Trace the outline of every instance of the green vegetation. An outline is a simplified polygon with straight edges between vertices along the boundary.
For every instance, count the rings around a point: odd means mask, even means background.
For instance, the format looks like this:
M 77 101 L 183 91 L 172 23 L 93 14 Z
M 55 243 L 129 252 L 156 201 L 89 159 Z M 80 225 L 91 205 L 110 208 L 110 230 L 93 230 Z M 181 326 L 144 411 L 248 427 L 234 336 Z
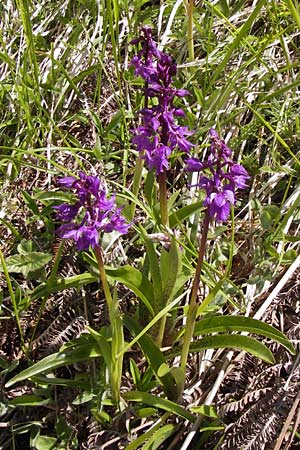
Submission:
M 299 206 L 300 76 L 299 69 L 300 7 L 297 0 L 194 0 L 152 2 L 143 0 L 86 0 L 70 1 L 4 0 L 0 5 L 0 324 L 1 424 L 0 449 L 12 449 L 125 449 L 242 450 L 298 448 L 300 442 L 299 413 L 300 372 L 299 367 Z M 215 129 L 232 151 L 232 164 L 244 166 L 249 175 L 245 190 L 239 182 L 227 217 L 216 222 L 207 205 L 208 188 L 196 189 L 197 175 L 186 170 L 185 142 L 168 156 L 169 168 L 158 174 L 142 160 L 133 139 L 150 109 L 159 107 L 161 98 L 151 92 L 151 81 L 138 76 L 130 62 L 143 46 L 137 41 L 143 26 L 150 27 L 159 51 L 168 54 L 177 65 L 177 73 L 172 75 L 172 89 L 180 90 L 171 107 L 184 110 L 185 118 L 179 113 L 175 123 L 193 144 L 189 156 L 207 163 L 210 150 L 209 130 Z M 100 178 L 104 216 L 85 247 L 57 232 L 62 222 L 54 206 L 75 204 L 77 194 L 88 215 L 76 210 L 82 227 L 91 219 L 96 180 Z M 93 178 L 93 195 L 83 200 L 69 180 L 83 173 Z M 171 138 L 161 124 L 150 130 L 160 133 L 160 145 L 171 146 Z M 130 226 L 128 231 L 120 217 L 112 218 L 116 210 Z M 112 193 L 116 193 L 115 204 L 108 205 Z M 210 168 L 208 164 L 203 171 L 208 178 Z

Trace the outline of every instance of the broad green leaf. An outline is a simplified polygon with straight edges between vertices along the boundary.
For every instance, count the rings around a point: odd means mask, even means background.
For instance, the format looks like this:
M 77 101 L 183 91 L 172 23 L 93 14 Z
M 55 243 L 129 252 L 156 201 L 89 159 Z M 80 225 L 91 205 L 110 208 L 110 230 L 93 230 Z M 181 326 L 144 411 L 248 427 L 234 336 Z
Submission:
M 154 296 L 155 300 L 153 306 L 155 314 L 161 309 L 162 289 L 162 283 L 159 263 L 158 260 L 153 242 L 149 239 L 145 231 L 142 226 L 140 226 L 144 240 L 149 260 L 151 277 L 152 281 Z
M 169 219 L 170 228 L 174 228 L 179 222 L 179 224 L 184 220 L 202 208 L 203 208 L 203 201 L 199 201 L 183 207 L 174 212 L 174 213 L 170 214 Z
M 51 400 L 52 399 L 48 398 L 47 399 L 39 397 L 35 395 L 28 394 L 24 394 L 24 395 L 19 396 L 12 399 L 9 402 L 10 405 L 19 406 L 35 406 L 44 405 L 50 402 Z
M 169 415 L 169 413 L 165 413 L 161 418 L 161 420 L 150 428 L 149 430 L 144 433 L 143 433 L 130 443 L 125 449 L 126 450 L 135 450 L 141 447 L 156 431 L 160 429 L 163 423 L 165 422 Z M 151 411 L 151 415 L 155 414 Z
M 188 411 L 176 403 L 171 401 L 145 392 L 134 391 L 125 392 L 122 396 L 128 401 L 139 402 L 150 405 L 157 408 L 164 410 L 183 418 L 190 422 L 195 423 L 196 417 Z
M 234 349 L 238 349 L 249 353 L 256 357 L 257 357 L 268 363 L 274 364 L 275 360 L 270 350 L 265 345 L 253 338 L 247 336 L 239 335 L 225 334 L 220 335 L 205 337 L 195 342 L 192 342 L 190 348 L 190 353 L 199 352 L 208 349 L 230 348 Z M 181 355 L 181 348 L 174 348 L 165 356 L 171 358 Z
M 9 387 L 16 383 L 33 377 L 42 373 L 46 373 L 64 365 L 73 364 L 82 361 L 101 356 L 98 346 L 95 342 L 90 342 L 77 346 L 73 349 L 67 349 L 63 351 L 50 355 L 39 361 L 32 366 L 24 370 L 11 379 L 6 383 L 6 387 Z
M 168 366 L 165 358 L 163 354 L 158 347 L 154 344 L 152 340 L 148 335 L 145 334 L 139 338 L 138 342 L 153 371 L 159 380 L 162 384 L 165 392 L 168 398 L 173 399 L 177 398 L 177 391 L 174 378 L 168 370 Z M 133 335 L 138 335 L 143 328 L 129 316 L 125 316 L 123 320 L 125 325 Z
M 164 307 L 175 292 L 176 282 L 182 270 L 182 265 L 181 258 L 182 254 L 175 239 L 172 239 L 171 245 L 168 251 L 163 249 L 161 253 L 160 269 L 161 273 L 162 287 L 162 307 Z
M 51 295 L 51 294 L 62 291 L 65 289 L 75 288 L 79 288 L 92 283 L 99 281 L 99 279 L 88 272 L 84 272 L 84 273 L 70 277 L 66 278 L 61 278 L 53 280 L 50 282 L 42 283 L 34 289 L 31 296 L 32 300 L 34 300 Z
M 34 445 L 36 449 L 37 450 L 57 450 L 58 446 L 57 445 L 57 439 L 53 437 L 38 435 L 34 440 Z
M 167 439 L 178 430 L 178 425 L 172 424 L 167 424 L 162 427 L 154 433 L 142 448 L 144 450 L 155 450 L 159 448 L 166 440 Z
M 213 418 L 217 418 L 218 417 L 217 412 L 215 407 L 207 405 L 200 405 L 202 406 L 198 406 L 192 407 L 190 408 L 191 412 L 203 415 L 209 417 Z
M 194 333 L 195 337 L 196 336 L 212 333 L 220 333 L 234 331 L 253 333 L 268 337 L 278 342 L 293 354 L 295 354 L 295 350 L 291 342 L 287 339 L 285 335 L 275 328 L 259 320 L 248 317 L 240 316 L 217 316 L 209 318 L 205 318 L 196 323 Z
M 35 250 L 34 246 L 33 241 L 24 239 L 23 238 L 19 244 L 18 243 L 17 250 L 19 254 L 27 254 L 34 251 Z
M 295 249 L 291 249 L 289 250 L 283 254 L 282 261 L 283 264 L 291 264 L 297 257 L 297 251 Z
M 8 272 L 18 273 L 22 273 L 26 277 L 30 273 L 42 268 L 52 259 L 52 255 L 47 253 L 39 252 L 28 252 L 30 253 L 12 255 L 6 258 L 6 264 Z M 2 267 L 0 267 L 0 271 L 2 271 Z
M 261 213 L 260 219 L 262 227 L 265 229 L 270 229 L 273 223 L 273 219 L 269 211 L 265 210 L 264 209 Z
M 99 349 L 99 354 L 102 354 L 106 363 L 107 367 L 111 368 L 112 364 L 112 356 L 111 345 L 106 338 L 101 332 L 99 333 L 89 327 L 87 327 L 87 329 L 96 343 Z
M 144 276 L 142 272 L 138 270 L 133 267 L 127 265 L 121 267 L 117 269 L 107 268 L 106 266 L 106 274 L 109 282 L 114 281 L 118 281 L 122 283 L 136 294 L 138 298 L 140 298 L 153 316 L 154 312 L 152 305 L 154 302 L 154 292 L 153 287 L 150 281 Z

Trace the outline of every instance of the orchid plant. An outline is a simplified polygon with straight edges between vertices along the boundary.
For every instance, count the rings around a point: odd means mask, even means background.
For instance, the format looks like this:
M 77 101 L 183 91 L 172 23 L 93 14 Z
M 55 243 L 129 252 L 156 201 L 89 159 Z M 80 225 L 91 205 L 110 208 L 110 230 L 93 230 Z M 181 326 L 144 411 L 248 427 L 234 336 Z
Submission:
M 209 130 L 210 146 L 205 159 L 190 155 L 195 145 L 188 138 L 195 133 L 184 124 L 185 111 L 176 104 L 179 99 L 189 95 L 188 91 L 174 86 L 177 67 L 171 56 L 160 50 L 154 40 L 151 27 L 143 26 L 139 37 L 130 43 L 139 46 L 139 52 L 130 60 L 135 74 L 143 79 L 144 106 L 137 114 L 139 124 L 132 130 L 132 142 L 138 152 L 139 162 L 136 166 L 134 196 L 138 193 L 137 187 L 141 187 L 142 162 L 157 180 L 159 188 L 160 218 L 156 223 L 147 223 L 147 228 L 154 227 L 150 236 L 142 226 L 134 226 L 145 242 L 145 256 L 142 269 L 127 265 L 118 268 L 105 268 L 101 239 L 103 233 L 117 232 L 125 235 L 132 224 L 124 216 L 121 208 L 117 207 L 115 194 L 109 195 L 103 181 L 97 176 L 92 176 L 80 171 L 78 176 L 68 176 L 58 180 L 58 186 L 71 193 L 70 201 L 54 206 L 56 217 L 61 223 L 56 232 L 61 238 L 73 240 L 78 251 L 93 252 L 95 257 L 88 260 L 98 270 L 109 313 L 109 326 L 97 331 L 87 327 L 92 342 L 84 343 L 84 356 L 92 358 L 101 355 L 105 361 L 109 376 L 109 384 L 114 402 L 121 409 L 121 399 L 146 402 L 167 408 L 160 398 L 144 392 L 121 393 L 121 379 L 123 372 L 123 355 L 138 342 L 149 363 L 149 370 L 145 375 L 146 381 L 141 379 L 135 362 L 131 362 L 131 372 L 141 390 L 149 391 L 157 386 L 150 377 L 154 374 L 174 408 L 185 418 L 195 419 L 175 402 L 180 402 L 184 389 L 186 369 L 190 352 L 211 348 L 236 347 L 249 351 L 268 362 L 272 362 L 272 355 L 265 345 L 250 337 L 230 333 L 244 330 L 240 323 L 246 324 L 247 331 L 261 334 L 279 342 L 292 352 L 293 348 L 284 335 L 270 326 L 250 318 L 223 316 L 220 328 L 220 316 L 202 318 L 210 299 L 205 297 L 201 304 L 199 292 L 204 261 L 206 256 L 208 235 L 211 224 L 226 222 L 236 202 L 237 191 L 247 188 L 250 178 L 245 168 L 234 160 L 232 151 L 213 127 Z M 169 219 L 167 175 L 171 167 L 171 158 L 177 151 L 185 161 L 184 180 L 187 172 L 198 172 L 196 187 L 205 193 L 205 197 L 201 205 L 185 205 L 177 212 L 183 225 L 184 220 L 196 211 L 202 210 L 203 218 L 198 227 L 201 232 L 197 263 L 192 262 L 193 274 L 186 273 L 184 263 L 186 243 L 174 230 L 175 224 Z M 149 320 L 142 321 L 139 315 L 122 317 L 115 292 L 111 294 L 111 285 L 115 281 L 122 283 L 135 294 L 149 312 Z M 47 369 L 83 359 L 82 353 L 72 349 L 47 358 Z M 43 362 L 38 362 L 10 380 L 9 385 L 42 372 L 44 368 Z M 132 337 L 130 342 L 124 342 L 123 326 L 127 327 Z M 174 360 L 174 356 L 180 356 L 180 366 L 168 366 L 168 359 Z M 175 319 L 168 336 L 166 332 L 169 318 L 173 315 Z M 161 350 L 165 343 L 171 347 L 166 357 Z M 194 336 L 211 335 L 194 341 Z M 43 285 L 40 290 L 40 296 L 46 296 Z M 93 283 L 96 279 L 91 275 L 88 280 Z M 191 290 L 187 289 L 192 278 Z M 154 243 L 153 235 L 159 238 Z M 183 297 L 188 300 L 184 306 Z

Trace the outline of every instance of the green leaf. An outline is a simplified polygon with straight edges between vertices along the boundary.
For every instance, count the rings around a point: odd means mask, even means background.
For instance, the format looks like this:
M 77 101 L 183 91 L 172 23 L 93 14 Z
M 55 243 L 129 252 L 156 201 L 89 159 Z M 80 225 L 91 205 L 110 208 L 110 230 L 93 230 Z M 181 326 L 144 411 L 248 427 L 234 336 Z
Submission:
M 193 423 L 195 422 L 196 418 L 195 416 L 185 409 L 177 404 L 171 401 L 145 392 L 134 391 L 125 392 L 122 396 L 128 401 L 139 402 L 150 405 L 157 408 L 170 412 L 179 416 Z
M 295 249 L 290 249 L 283 254 L 282 261 L 283 264 L 291 264 L 296 258 L 297 257 L 297 253 Z
M 217 418 L 218 417 L 217 412 L 215 407 L 207 405 L 203 405 L 199 406 L 191 407 L 190 410 L 194 413 L 203 415 L 209 417 L 213 418 Z
M 108 268 L 108 267 L 105 268 L 107 277 L 109 282 L 118 281 L 122 283 L 136 294 L 138 298 L 140 298 L 153 316 L 154 312 L 152 305 L 154 302 L 154 292 L 153 287 L 150 281 L 144 276 L 142 272 L 138 270 L 133 267 L 127 265 L 121 267 L 117 269 Z
M 34 215 L 39 216 L 40 214 L 39 208 L 38 207 L 36 203 L 32 197 L 27 192 L 23 191 L 22 193 L 23 199 L 24 197 L 25 202 L 30 210 L 31 210 Z
M 22 273 L 26 278 L 30 272 L 33 272 L 43 267 L 52 259 L 52 255 L 47 253 L 37 252 L 30 252 L 25 254 L 19 254 L 13 255 L 7 258 L 6 259 L 6 264 L 8 272 Z M 2 267 L 0 267 L 0 271 L 2 271 Z
M 295 350 L 291 342 L 287 339 L 285 335 L 275 328 L 259 320 L 248 317 L 240 316 L 214 316 L 216 317 L 205 318 L 196 323 L 194 333 L 195 337 L 196 336 L 212 333 L 218 333 L 234 331 L 238 331 L 252 333 L 268 337 L 278 342 L 293 354 L 295 354 Z
M 21 254 L 26 254 L 31 252 L 35 250 L 34 248 L 33 241 L 24 239 L 18 244 L 17 249 L 18 253 Z
M 265 345 L 253 338 L 246 336 L 240 335 L 224 334 L 221 335 L 211 336 L 203 338 L 198 341 L 191 343 L 190 349 L 190 353 L 199 352 L 208 349 L 230 348 L 235 349 L 239 349 L 249 353 L 256 357 L 257 357 L 268 363 L 274 364 L 275 360 L 270 350 Z M 178 348 L 171 350 L 165 357 L 172 358 L 180 355 L 182 350 L 178 346 Z
M 169 219 L 170 228 L 174 228 L 177 224 L 181 224 L 183 220 L 190 216 L 202 208 L 203 208 L 203 201 L 199 201 L 183 207 L 174 212 L 174 213 L 170 214 Z
M 50 355 L 39 361 L 32 366 L 24 370 L 11 379 L 6 383 L 6 387 L 9 387 L 16 383 L 33 377 L 42 373 L 46 373 L 55 369 L 62 366 L 76 363 L 82 361 L 101 356 L 98 346 L 94 341 L 86 343 L 82 343 L 74 348 L 63 351 Z
M 177 243 L 173 237 L 169 250 L 163 249 L 161 253 L 161 262 L 160 266 L 162 285 L 162 303 L 161 307 L 164 307 L 175 292 L 176 283 L 179 276 L 181 274 L 182 268 L 181 256 L 182 254 Z
M 57 439 L 53 437 L 47 436 L 43 436 L 39 435 L 34 441 L 34 443 L 36 450 L 56 450 L 57 448 Z
M 51 295 L 51 294 L 62 291 L 65 289 L 75 288 L 79 288 L 91 283 L 98 281 L 98 278 L 87 272 L 81 274 L 66 278 L 62 278 L 49 281 L 51 282 L 42 283 L 34 289 L 31 295 L 32 300 L 34 300 Z
M 149 239 L 145 231 L 142 226 L 140 226 L 144 240 L 147 252 L 147 255 L 149 259 L 150 269 L 151 276 L 154 295 L 154 300 L 153 305 L 155 314 L 161 309 L 162 289 L 162 283 L 159 263 L 158 260 L 153 242 Z
M 261 224 L 264 229 L 268 229 L 271 228 L 273 221 L 273 219 L 269 211 L 265 210 L 262 210 L 260 218 Z
M 35 395 L 27 394 L 25 394 L 20 396 L 16 397 L 9 401 L 10 406 L 11 405 L 18 406 L 35 406 L 44 405 L 50 402 L 52 400 L 39 397 Z
M 143 447 L 143 450 L 155 450 L 159 448 L 166 440 L 167 439 L 178 430 L 178 425 L 172 424 L 167 424 L 162 427 L 154 433 Z
M 152 340 L 148 335 L 144 334 L 138 341 L 138 345 L 139 344 L 152 369 L 156 376 L 162 384 L 165 392 L 168 398 L 173 399 L 177 398 L 177 391 L 173 376 L 168 370 L 168 366 L 165 358 L 163 354 L 158 347 L 154 344 Z M 125 316 L 123 320 L 125 325 L 133 335 L 139 334 L 142 329 L 142 327 L 130 317 Z

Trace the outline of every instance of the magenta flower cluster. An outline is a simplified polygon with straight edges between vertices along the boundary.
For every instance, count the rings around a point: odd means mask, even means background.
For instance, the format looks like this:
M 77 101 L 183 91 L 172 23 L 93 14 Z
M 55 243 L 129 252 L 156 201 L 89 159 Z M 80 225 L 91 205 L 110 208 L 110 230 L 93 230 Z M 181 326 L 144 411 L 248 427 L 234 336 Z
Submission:
M 79 172 L 79 179 L 71 176 L 62 178 L 58 180 L 58 184 L 64 188 L 69 189 L 73 191 L 76 199 L 74 204 L 64 203 L 53 208 L 57 211 L 57 218 L 62 221 L 67 222 L 59 227 L 57 232 L 60 237 L 65 238 L 74 239 L 78 250 L 86 250 L 91 246 L 93 249 L 99 242 L 99 233 L 117 231 L 122 234 L 127 233 L 129 225 L 121 214 L 122 208 L 117 208 L 115 201 L 115 194 L 108 198 L 105 188 L 102 185 L 100 179 L 96 176 L 88 176 L 83 172 Z
M 204 204 L 208 209 L 208 213 L 211 218 L 215 217 L 217 222 L 223 222 L 227 220 L 230 212 L 230 205 L 235 204 L 235 195 L 236 189 L 243 189 L 247 187 L 247 181 L 250 177 L 244 167 L 239 164 L 234 163 L 231 158 L 232 152 L 214 129 L 210 129 L 211 144 L 209 149 L 210 153 L 205 163 L 196 158 L 191 158 L 186 160 L 187 164 L 187 170 L 193 172 L 205 172 L 199 176 L 198 187 L 206 192 L 206 196 Z
M 152 37 L 152 31 L 150 27 L 143 26 L 140 37 L 131 42 L 134 44 L 141 44 L 141 51 L 131 59 L 131 64 L 135 69 L 135 76 L 141 76 L 145 81 L 145 85 L 144 92 L 147 106 L 140 111 L 140 115 L 142 120 L 142 125 L 135 129 L 132 141 L 136 146 L 150 170 L 155 169 L 157 175 L 169 169 L 169 164 L 168 159 L 172 152 L 176 147 L 183 151 L 188 153 L 193 144 L 187 140 L 187 137 L 194 133 L 185 126 L 182 126 L 177 123 L 176 118 L 185 116 L 184 111 L 173 104 L 176 97 L 183 97 L 189 94 L 188 90 L 180 89 L 176 89 L 172 84 L 172 79 L 176 74 L 177 68 L 171 57 L 158 49 Z M 147 107 L 149 98 L 153 99 L 151 107 Z

